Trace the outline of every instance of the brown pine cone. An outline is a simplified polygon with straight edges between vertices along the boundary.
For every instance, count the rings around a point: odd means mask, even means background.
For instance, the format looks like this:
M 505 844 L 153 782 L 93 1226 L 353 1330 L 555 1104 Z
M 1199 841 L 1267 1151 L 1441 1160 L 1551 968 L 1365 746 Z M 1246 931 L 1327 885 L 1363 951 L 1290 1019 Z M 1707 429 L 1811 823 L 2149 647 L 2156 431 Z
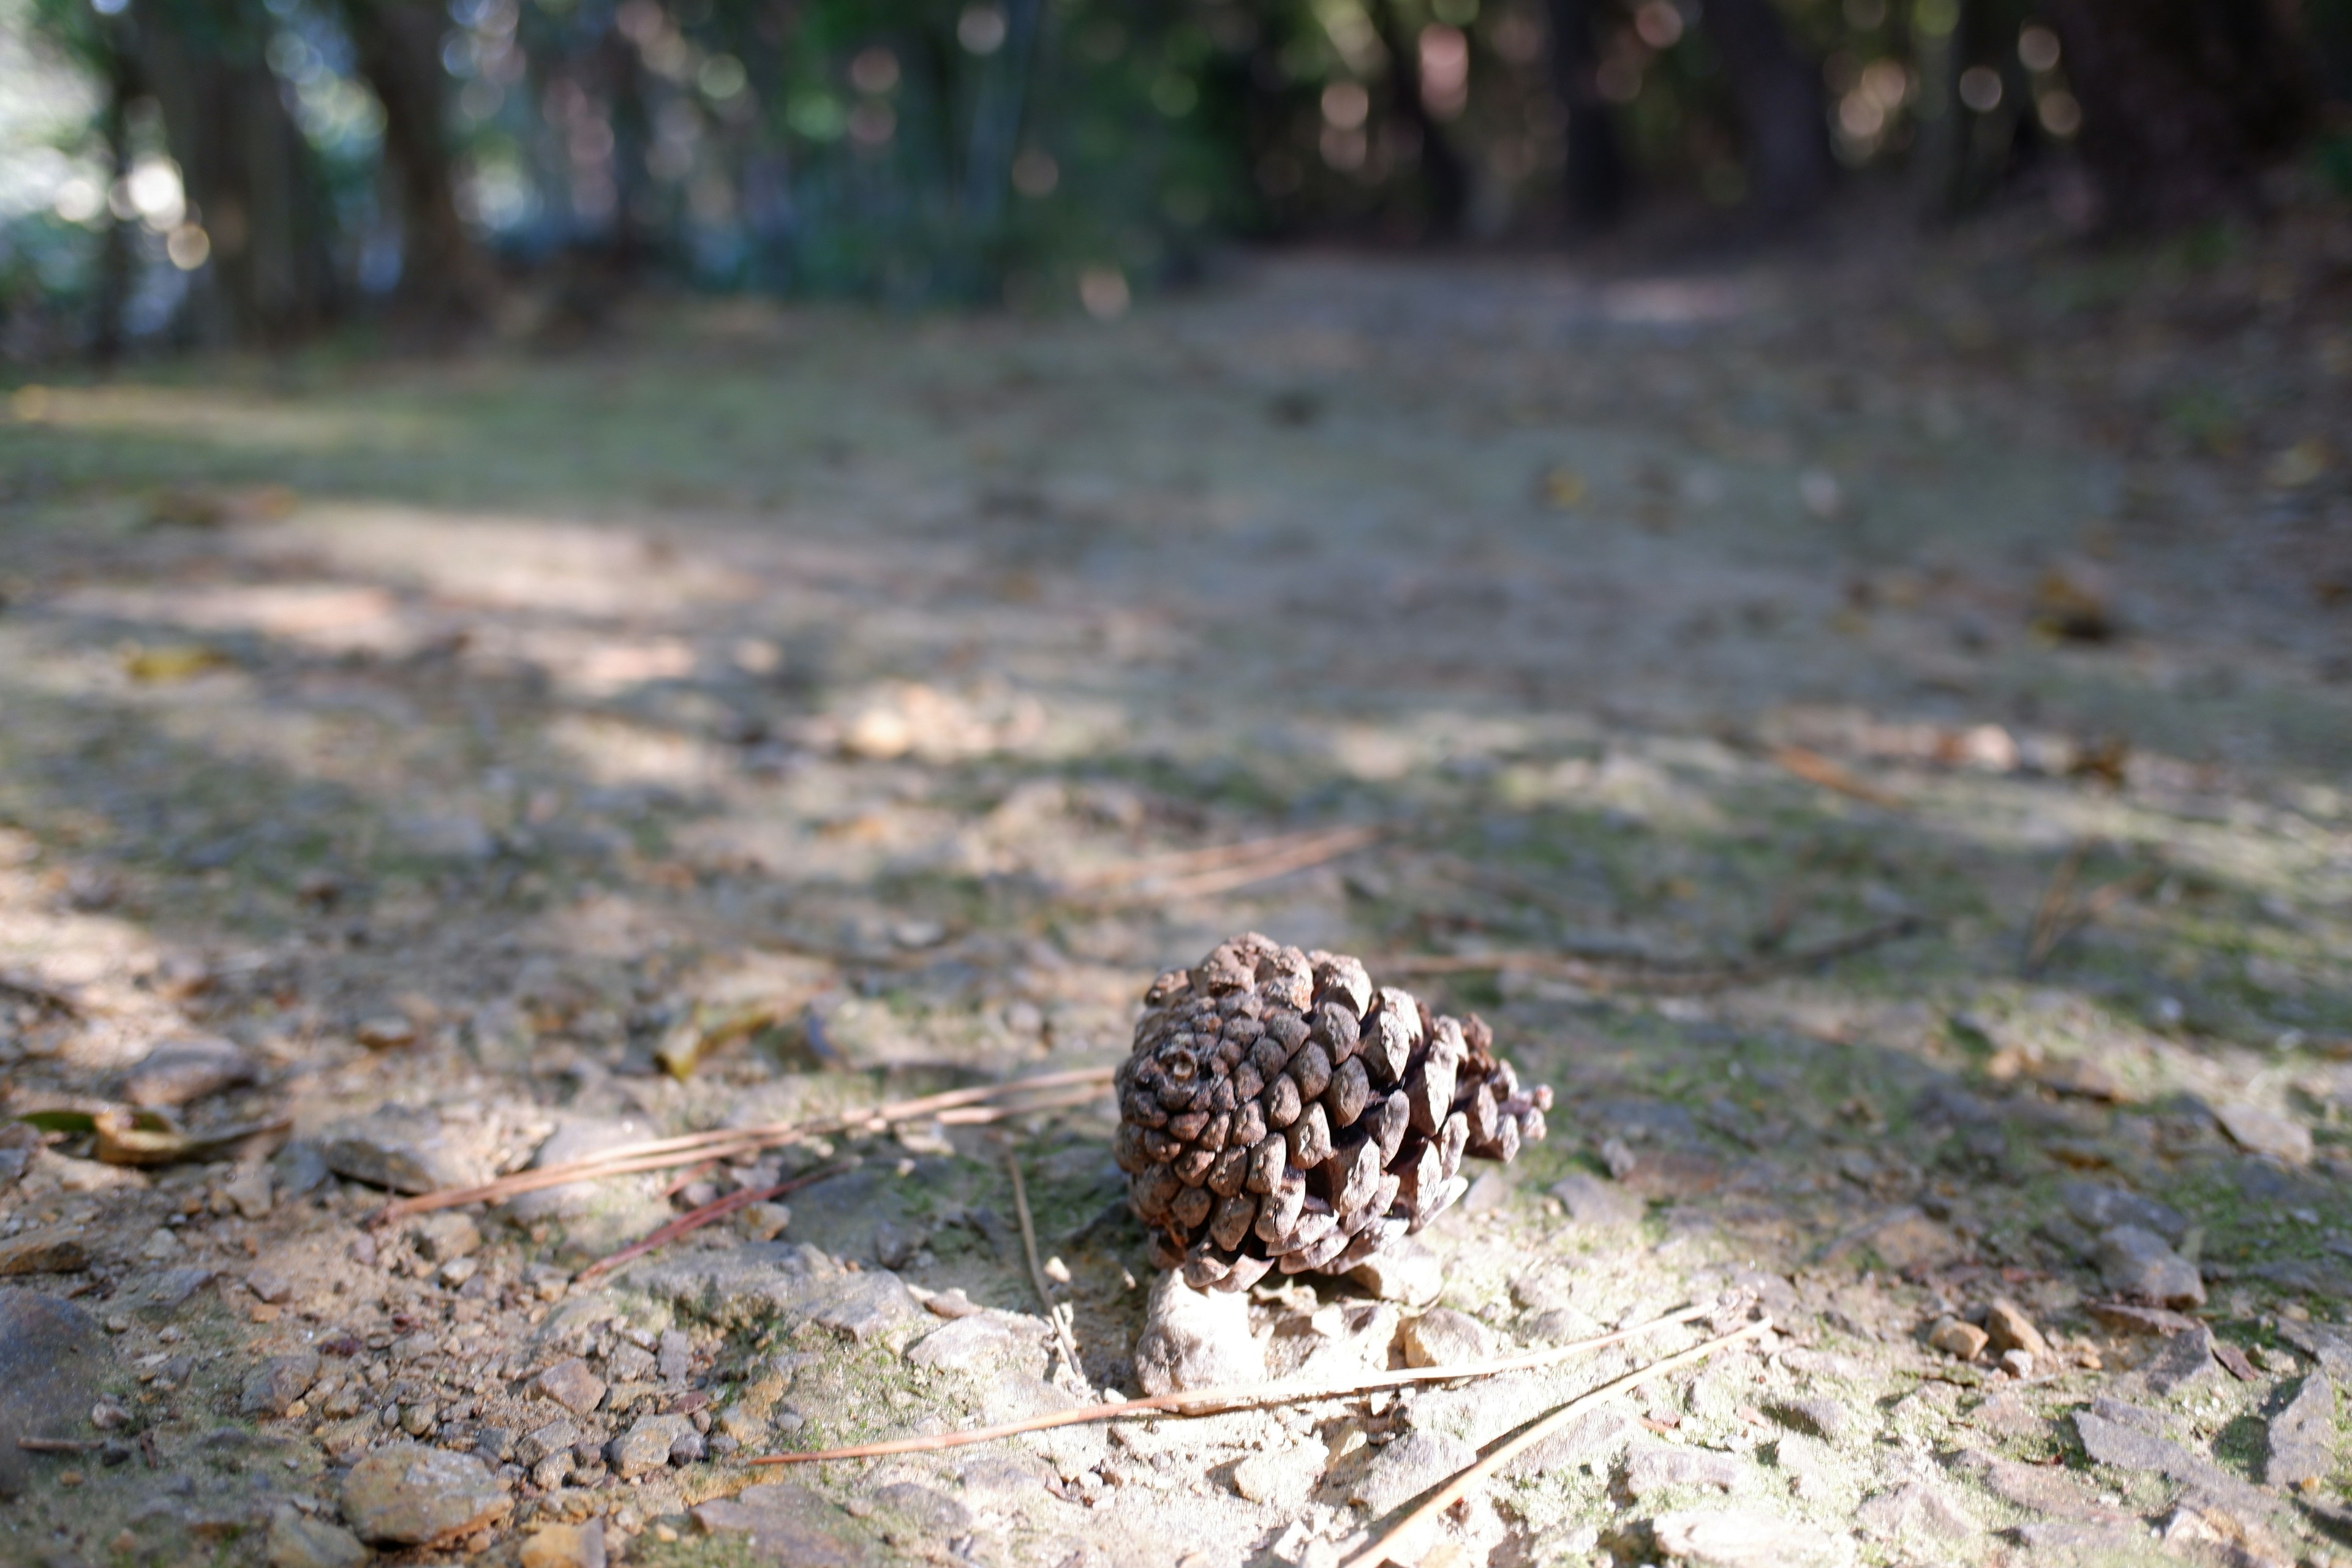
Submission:
M 1162 973 L 1149 991 L 1131 1056 L 1116 1078 L 1121 1121 L 1114 1146 L 1135 1213 L 1151 1231 L 1154 1260 L 1200 1289 L 1244 1289 L 1271 1270 L 1345 1272 L 1428 1222 L 1467 1187 L 1457 1168 L 1465 1154 L 1504 1162 L 1544 1134 L 1550 1089 L 1520 1089 L 1512 1068 L 1491 1054 L 1492 1032 L 1481 1019 L 1435 1016 L 1403 989 L 1376 988 L 1356 958 L 1286 947 L 1252 932 L 1223 942 L 1193 968 Z

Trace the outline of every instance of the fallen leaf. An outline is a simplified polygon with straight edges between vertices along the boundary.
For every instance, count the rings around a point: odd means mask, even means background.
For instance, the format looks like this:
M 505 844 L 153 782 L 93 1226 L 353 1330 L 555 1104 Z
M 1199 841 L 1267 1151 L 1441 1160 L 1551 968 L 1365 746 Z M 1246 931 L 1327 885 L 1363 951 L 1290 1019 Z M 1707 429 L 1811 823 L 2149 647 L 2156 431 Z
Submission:
M 131 679 L 144 683 L 168 683 L 188 679 L 214 670 L 229 667 L 232 661 L 219 650 L 199 644 L 176 644 L 148 647 L 133 645 L 125 648 L 121 656 L 122 668 Z
M 1773 750 L 1770 761 L 1792 775 L 1823 788 L 1883 807 L 1897 808 L 1905 804 L 1899 797 L 1867 783 L 1831 759 L 1802 746 L 1784 745 Z

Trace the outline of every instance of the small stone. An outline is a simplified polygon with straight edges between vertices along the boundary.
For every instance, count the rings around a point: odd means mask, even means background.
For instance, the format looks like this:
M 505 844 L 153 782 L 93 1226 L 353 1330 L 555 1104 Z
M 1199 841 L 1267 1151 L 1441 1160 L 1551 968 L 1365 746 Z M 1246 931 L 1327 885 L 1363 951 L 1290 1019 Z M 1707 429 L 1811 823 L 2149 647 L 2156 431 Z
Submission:
M 1248 1500 L 1289 1511 L 1302 1507 L 1325 1468 L 1325 1452 L 1318 1445 L 1305 1444 L 1257 1453 L 1237 1464 L 1232 1473 L 1234 1491 Z
M 2269 1157 L 2287 1165 L 2299 1167 L 2309 1163 L 2314 1154 L 2314 1142 L 2308 1128 L 2290 1118 L 2249 1105 L 2236 1104 L 2221 1107 L 2214 1114 L 2232 1141 L 2250 1152 Z
M 1934 1348 L 1962 1362 L 1973 1362 L 1987 1347 L 1990 1336 L 1982 1330 L 1962 1320 L 1948 1316 L 1937 1320 L 1928 1334 L 1928 1342 Z
M 265 1546 L 265 1560 L 268 1568 L 359 1568 L 373 1555 L 352 1532 L 331 1521 L 310 1518 L 289 1508 L 279 1510 L 272 1518 Z
M 582 1441 L 583 1434 L 578 1426 L 569 1420 L 558 1419 L 525 1434 L 517 1445 L 516 1454 L 519 1461 L 527 1466 L 536 1466 L 551 1455 L 568 1455 L 574 1446 Z
M 1982 1533 L 1982 1527 L 1940 1488 L 1916 1480 L 1865 1500 L 1855 1512 L 1855 1521 L 1866 1534 L 1884 1540 L 1913 1539 L 1951 1544 L 1968 1542 Z
M 522 1544 L 519 1558 L 521 1568 L 604 1568 L 607 1561 L 604 1521 L 592 1520 L 583 1524 L 555 1523 L 543 1526 Z
M 1443 1263 L 1436 1255 L 1416 1238 L 1407 1237 L 1392 1242 L 1350 1270 L 1348 1278 L 1379 1300 L 1416 1307 L 1436 1300 L 1444 1285 Z
M 972 1522 L 971 1511 L 962 1502 L 937 1490 L 916 1482 L 901 1481 L 886 1484 L 872 1490 L 867 1500 L 895 1521 L 912 1527 L 911 1533 L 916 1540 L 946 1542 L 969 1531 Z
M 858 1568 L 880 1561 L 879 1552 L 857 1534 L 854 1522 L 840 1508 L 806 1488 L 786 1482 L 750 1486 L 733 1497 L 702 1503 L 690 1511 L 697 1525 L 708 1533 L 742 1535 L 759 1559 L 795 1568 Z M 1040 1482 L 1027 1476 L 1024 1492 L 1032 1494 Z
M 341 1492 L 342 1512 L 361 1539 L 381 1544 L 417 1545 L 459 1536 L 503 1519 L 512 1510 L 512 1500 L 479 1459 L 455 1451 L 396 1443 L 362 1457 L 345 1479 Z
M 414 1044 L 417 1037 L 416 1026 L 406 1017 L 394 1015 L 385 1015 L 363 1019 L 353 1028 L 353 1037 L 359 1044 L 371 1049 L 397 1048 Z
M 2323 1368 L 2307 1375 L 2294 1398 L 2268 1424 L 2268 1449 L 2263 1479 L 2267 1486 L 2289 1489 L 2321 1483 L 2333 1472 L 2336 1401 L 2333 1382 Z
M 186 1037 L 162 1040 L 131 1072 L 124 1082 L 123 1098 L 132 1105 L 147 1108 L 174 1108 L 254 1080 L 258 1073 L 247 1054 L 232 1041 L 215 1037 Z
M 241 1170 L 222 1186 L 223 1194 L 245 1218 L 253 1219 L 266 1218 L 273 1204 L 272 1176 L 268 1165 L 256 1164 Z
M 140 1250 L 141 1256 L 152 1261 L 163 1262 L 176 1257 L 184 1249 L 184 1245 L 175 1231 L 168 1227 L 158 1227 L 148 1236 Z
M 2058 1195 L 2074 1219 L 2095 1233 L 2120 1225 L 2133 1225 L 2162 1236 L 2168 1243 L 2178 1245 L 2187 1234 L 2188 1219 L 2169 1206 L 2118 1187 L 2087 1181 L 2074 1180 L 2061 1184 Z
M 1384 1515 L 1476 1462 L 1477 1450 L 1456 1437 L 1413 1430 L 1381 1449 L 1350 1488 L 1350 1500 L 1367 1508 L 1374 1517 Z
M 609 1443 L 604 1453 L 614 1473 L 625 1479 L 667 1467 L 673 1449 L 682 1438 L 698 1436 L 686 1415 L 656 1415 L 638 1418 L 625 1434 Z
M 22 1289 L 0 1288 L 0 1499 L 16 1496 L 29 1473 L 28 1457 L 18 1445 L 24 1437 L 80 1438 L 79 1414 L 91 1408 L 98 1395 L 97 1382 L 110 1359 L 107 1339 L 94 1320 L 73 1302 Z
M 318 1382 L 321 1361 L 317 1351 L 306 1350 L 270 1358 L 248 1373 L 244 1383 L 239 1404 L 241 1415 L 282 1417 L 294 1401 L 301 1397 Z
M 2001 1370 L 2012 1378 L 2021 1381 L 2031 1377 L 2035 1363 L 2032 1353 L 2021 1349 L 2011 1349 L 2000 1353 L 1999 1362 Z
M 1007 1363 L 1034 1344 L 1038 1339 L 1033 1324 L 1011 1314 L 982 1310 L 973 1314 L 950 1321 L 917 1342 L 908 1352 L 908 1363 L 920 1367 L 967 1370 Z
M 2192 1307 L 2203 1304 L 2207 1295 L 2197 1268 L 2181 1258 L 2157 1234 L 2135 1226 L 2124 1225 L 2109 1228 L 2098 1237 L 2095 1258 L 2105 1287 L 2118 1295 L 2165 1307 Z
M 1573 1223 L 1588 1228 L 1603 1229 L 1633 1225 L 1642 1219 L 1645 1207 L 1640 1195 L 1586 1173 L 1575 1173 L 1552 1184 L 1549 1194 L 1560 1201 Z
M 1708 1568 L 1824 1568 L 1845 1560 L 1844 1543 L 1812 1526 L 1760 1510 L 1728 1509 L 1681 1510 L 1658 1516 L 1651 1524 L 1656 1553 Z
M 246 1274 L 246 1285 L 259 1300 L 272 1304 L 284 1302 L 294 1294 L 295 1283 L 294 1277 L 281 1267 L 263 1262 Z
M 89 1265 L 86 1248 L 79 1237 L 53 1229 L 26 1231 L 11 1237 L 0 1238 L 0 1277 L 46 1273 L 79 1272 Z
M 1728 1490 L 1738 1486 L 1752 1470 L 1749 1462 L 1734 1454 L 1674 1446 L 1658 1445 L 1635 1449 L 1626 1458 L 1625 1482 L 1627 1493 L 1637 1500 L 1667 1488 L 1702 1486 Z
M 1640 1161 L 1622 1139 L 1613 1137 L 1604 1141 L 1598 1152 L 1612 1180 L 1622 1182 L 1630 1178 L 1639 1167 Z
M 791 1219 L 791 1211 L 788 1205 L 772 1202 L 760 1202 L 748 1205 L 738 1214 L 738 1225 L 759 1242 L 770 1241 L 788 1228 Z
M 663 1331 L 659 1338 L 656 1354 L 656 1372 L 663 1382 L 675 1384 L 684 1382 L 691 1372 L 693 1363 L 691 1342 L 686 1332 L 674 1329 Z
M 532 1382 L 541 1393 L 577 1415 L 584 1415 L 595 1409 L 605 1394 L 607 1384 L 591 1371 L 583 1358 L 574 1357 L 557 1363 L 542 1371 Z
M 1768 1413 L 1781 1425 L 1834 1444 L 1853 1435 L 1863 1426 L 1849 1405 L 1835 1399 L 1819 1395 L 1776 1401 L 1768 1406 Z
M 1154 1284 L 1133 1357 L 1137 1381 L 1147 1394 L 1159 1394 L 1215 1385 L 1259 1382 L 1265 1376 L 1265 1351 L 1250 1331 L 1246 1292 L 1194 1291 L 1173 1271 L 1162 1274 Z
M 2048 1342 L 2022 1309 L 2008 1298 L 1996 1298 L 1988 1308 L 1984 1327 L 1992 1348 L 1997 1353 L 2015 1350 L 2023 1351 L 2037 1361 L 2046 1359 L 2052 1354 Z
M 2209 1327 L 2200 1321 L 2187 1331 L 2167 1337 L 2153 1353 L 2131 1373 L 2126 1381 L 2137 1384 L 2151 1394 L 2168 1397 L 2214 1376 L 2214 1339 Z
M 1422 1367 L 1460 1364 L 1490 1359 L 1493 1353 L 1493 1336 L 1485 1325 L 1468 1315 L 1451 1309 L 1437 1308 L 1409 1321 L 1404 1324 L 1402 1347 L 1408 1366 Z
M 448 1126 L 433 1112 L 389 1104 L 366 1116 L 340 1122 L 328 1129 L 320 1140 L 321 1153 L 330 1170 L 355 1181 L 407 1194 L 475 1184 L 488 1173 L 487 1142 L 477 1129 Z
M 468 1256 L 480 1247 L 483 1239 L 478 1225 L 470 1216 L 452 1209 L 429 1214 L 411 1223 L 410 1233 L 421 1255 L 430 1261 L 446 1262 Z

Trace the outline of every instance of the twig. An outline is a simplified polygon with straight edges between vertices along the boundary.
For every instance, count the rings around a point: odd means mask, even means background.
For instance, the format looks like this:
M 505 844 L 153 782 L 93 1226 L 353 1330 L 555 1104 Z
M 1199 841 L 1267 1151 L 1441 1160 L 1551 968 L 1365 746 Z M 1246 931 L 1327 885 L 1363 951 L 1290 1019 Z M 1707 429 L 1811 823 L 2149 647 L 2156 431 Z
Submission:
M 625 1145 L 579 1160 L 517 1173 L 470 1187 L 447 1189 L 390 1202 L 373 1218 L 380 1225 L 420 1213 L 479 1202 L 488 1202 L 574 1182 L 686 1166 L 762 1150 L 792 1146 L 819 1136 L 884 1131 L 899 1122 L 932 1118 L 961 1108 L 1003 1102 L 1013 1097 L 1043 1091 L 1096 1091 L 1110 1083 L 1114 1068 L 1074 1068 L 1027 1079 L 933 1094 L 799 1122 L 781 1122 L 680 1135 Z M 1056 1097 L 1039 1106 L 1015 1100 L 1007 1110 L 1044 1109 L 1067 1102 Z
M 1055 1300 L 1040 1260 L 1032 1213 L 1026 1195 L 1017 1149 L 1008 1144 L 1006 1157 L 1019 1226 L 1033 1286 L 1055 1330 L 1059 1345 L 1070 1371 L 1084 1385 L 1086 1379 L 1078 1357 L 1074 1335 L 1063 1305 Z
M 42 1453 L 76 1454 L 93 1450 L 102 1447 L 101 1441 L 21 1436 L 16 1442 L 19 1449 L 29 1452 Z
M 1439 974 L 1512 971 L 1549 974 L 1596 991 L 1622 990 L 1660 994 L 1685 994 L 1730 988 L 1843 958 L 1917 933 L 1925 925 L 1918 917 L 1906 915 L 1821 943 L 1747 961 L 1727 963 L 1697 958 L 1657 957 L 1611 963 L 1546 951 L 1519 951 L 1465 955 L 1402 955 L 1384 958 L 1370 966 L 1377 972 Z
M 1737 1343 L 1769 1331 L 1772 1325 L 1769 1314 L 1738 1330 L 1606 1383 L 1570 1400 L 1486 1453 L 1477 1462 L 1453 1478 L 1399 1524 L 1345 1563 L 1341 1568 L 1376 1568 L 1409 1549 L 1411 1542 L 1472 1489 L 1523 1453 L 1561 1429 L 1576 1414 L 1663 1375 L 1699 1363 Z
M 2056 865 L 2038 903 L 2029 927 L 2021 966 L 2029 975 L 2037 971 L 2055 944 L 2057 932 L 2083 864 L 2091 850 L 2093 841 L 2084 837 L 2070 845 Z
M 765 1188 L 741 1189 L 688 1212 L 660 1226 L 642 1239 L 585 1267 L 576 1278 L 585 1279 L 625 1263 L 753 1203 L 767 1201 L 853 1168 L 850 1162 L 838 1162 Z
M 1165 1414 L 1188 1416 L 1259 1405 L 1321 1402 L 1416 1384 L 1455 1381 L 1536 1369 L 1712 1314 L 1718 1304 L 1686 1307 L 1632 1327 L 1517 1356 L 1459 1365 L 1403 1369 L 1319 1384 L 1231 1384 L 1107 1403 L 1041 1415 L 992 1426 L 815 1451 L 757 1456 L 744 1462 L 755 1465 L 788 1465 L 882 1457 L 956 1447 L 1071 1425 L 1087 1424 L 1129 1415 Z
M 1769 759 L 1781 769 L 1808 783 L 1883 808 L 1900 809 L 1907 804 L 1902 798 L 1862 780 L 1840 763 L 1809 748 L 1790 744 L 1775 748 Z
M 694 1182 L 713 1170 L 720 1162 L 713 1158 L 688 1167 L 665 1186 L 659 1195 L 665 1201 L 674 1198 Z

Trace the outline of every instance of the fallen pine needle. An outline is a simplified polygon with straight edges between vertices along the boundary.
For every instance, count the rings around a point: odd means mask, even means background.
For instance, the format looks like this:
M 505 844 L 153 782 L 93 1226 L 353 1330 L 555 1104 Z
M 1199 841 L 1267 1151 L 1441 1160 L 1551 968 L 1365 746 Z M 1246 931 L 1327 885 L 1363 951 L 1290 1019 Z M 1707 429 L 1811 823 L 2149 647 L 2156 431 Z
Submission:
M 631 1261 L 664 1245 L 750 1205 L 782 1195 L 852 1168 L 850 1163 L 838 1162 L 762 1189 L 742 1189 L 700 1206 L 661 1226 L 642 1239 L 585 1267 L 576 1278 L 585 1279 Z
M 1034 1221 L 1016 1148 L 1007 1145 L 1006 1157 L 1017 1217 L 1029 1273 L 1036 1293 L 1055 1330 L 1058 1344 L 1073 1376 L 1086 1385 L 1068 1315 L 1052 1295 L 1037 1248 Z
M 1772 763 L 1794 776 L 1818 786 L 1883 808 L 1896 809 L 1906 805 L 1902 798 L 1866 782 L 1835 761 L 1810 749 L 1793 744 L 1778 747 L 1769 754 Z
M 1226 891 L 1324 863 L 1370 844 L 1383 832 L 1376 826 L 1357 826 L 1288 834 L 1200 850 L 1144 857 L 1077 878 L 1068 884 L 1069 891 L 1103 898 L 1144 897 L 1164 900 L 1204 896 Z
M 1098 1090 L 1111 1083 L 1112 1068 L 1070 1069 L 1003 1083 L 941 1092 L 803 1121 L 709 1131 L 624 1145 L 582 1159 L 517 1173 L 470 1187 L 439 1190 L 388 1203 L 373 1218 L 379 1226 L 415 1214 L 480 1202 L 492 1202 L 543 1188 L 624 1174 L 671 1169 L 800 1143 L 819 1136 L 885 1131 L 897 1123 L 940 1117 L 944 1113 L 1047 1090 Z M 1056 1098 L 1038 1105 L 1018 1100 L 1001 1108 L 1016 1112 L 1069 1103 Z
M 1727 1333 L 1619 1377 L 1576 1396 L 1486 1453 L 1477 1462 L 1453 1478 L 1399 1524 L 1342 1564 L 1342 1568 L 1375 1568 L 1410 1550 L 1427 1528 L 1479 1484 L 1523 1453 L 1563 1428 L 1575 1415 L 1656 1378 L 1702 1362 L 1719 1352 L 1769 1331 L 1773 1327 L 1769 1314 Z
M 1541 1367 L 1715 1313 L 1720 1304 L 1686 1307 L 1632 1327 L 1517 1356 L 1459 1365 L 1404 1369 L 1320 1384 L 1271 1384 L 1222 1385 L 1052 1412 L 991 1426 L 814 1451 L 756 1456 L 744 1462 L 754 1465 L 780 1466 L 883 1457 L 961 1447 L 1066 1426 L 1087 1424 L 1129 1415 L 1165 1414 L 1189 1416 L 1265 1405 L 1315 1403 L 1416 1384 L 1478 1378 Z

